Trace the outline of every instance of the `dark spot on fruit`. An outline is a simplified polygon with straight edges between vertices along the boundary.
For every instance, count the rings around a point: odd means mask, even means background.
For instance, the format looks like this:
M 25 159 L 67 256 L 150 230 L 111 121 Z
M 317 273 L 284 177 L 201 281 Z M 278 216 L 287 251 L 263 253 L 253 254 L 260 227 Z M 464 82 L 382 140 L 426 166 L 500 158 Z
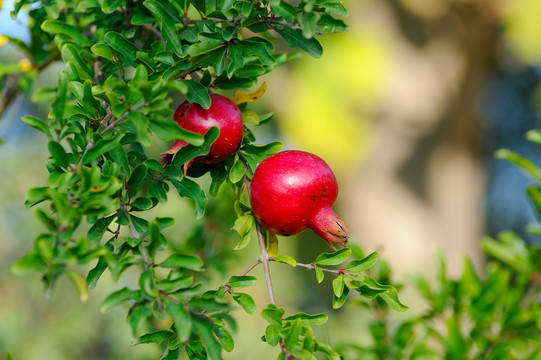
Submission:
M 260 220 L 262 223 L 266 223 L 266 221 L 265 220 L 261 218 Z
M 315 200 L 317 199 L 315 195 L 312 195 L 311 197 L 310 195 L 310 199 L 313 201 L 317 201 Z
M 326 194 L 326 190 L 324 189 L 322 192 L 322 197 L 324 197 L 324 198 L 329 196 Z
M 286 231 L 282 229 L 280 229 L 279 232 L 282 233 L 286 233 Z

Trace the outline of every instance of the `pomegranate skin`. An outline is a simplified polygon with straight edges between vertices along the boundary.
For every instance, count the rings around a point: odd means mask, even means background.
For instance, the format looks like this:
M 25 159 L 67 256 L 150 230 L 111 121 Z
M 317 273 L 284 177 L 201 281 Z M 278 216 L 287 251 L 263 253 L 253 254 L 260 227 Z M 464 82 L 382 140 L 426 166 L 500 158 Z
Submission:
M 335 249 L 335 242 L 345 246 L 350 232 L 345 224 L 334 212 L 331 208 L 336 199 L 338 192 L 336 178 L 327 164 L 320 158 L 310 153 L 292 150 L 278 153 L 267 158 L 257 167 L 250 185 L 250 200 L 255 217 L 265 228 L 278 235 L 289 236 L 310 228 L 319 236 L 323 238 L 331 248 Z
M 244 129 L 241 112 L 235 104 L 228 98 L 217 94 L 211 94 L 211 105 L 209 109 L 205 109 L 196 103 L 191 104 L 186 101 L 181 104 L 175 112 L 174 119 L 181 128 L 201 134 L 205 134 L 207 130 L 213 126 L 219 127 L 220 132 L 219 137 L 212 145 L 207 155 L 195 158 L 193 161 L 203 163 L 214 163 L 219 162 L 225 159 L 238 149 L 242 139 Z M 187 145 L 186 141 L 177 140 L 171 148 L 161 155 L 174 155 L 183 147 Z

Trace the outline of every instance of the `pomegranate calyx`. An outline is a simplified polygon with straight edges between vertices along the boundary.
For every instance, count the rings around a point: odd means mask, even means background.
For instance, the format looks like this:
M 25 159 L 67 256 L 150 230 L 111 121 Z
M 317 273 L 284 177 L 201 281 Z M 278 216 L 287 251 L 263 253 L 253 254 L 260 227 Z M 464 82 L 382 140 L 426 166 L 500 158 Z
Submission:
M 343 220 L 339 218 L 333 210 L 329 207 L 324 207 L 316 215 L 310 227 L 319 236 L 335 251 L 337 251 L 336 244 L 346 247 L 350 235 L 348 227 Z
M 172 147 L 165 151 L 160 154 L 162 156 L 160 161 L 163 165 L 170 164 L 179 150 L 189 144 L 185 141 L 181 140 L 176 140 Z

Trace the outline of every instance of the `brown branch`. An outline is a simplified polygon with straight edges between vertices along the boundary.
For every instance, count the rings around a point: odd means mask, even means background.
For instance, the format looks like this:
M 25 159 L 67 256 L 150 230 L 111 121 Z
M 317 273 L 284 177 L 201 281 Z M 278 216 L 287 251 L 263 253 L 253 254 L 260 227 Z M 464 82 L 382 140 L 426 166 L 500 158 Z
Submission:
M 16 79 L 16 83 L 12 87 L 8 89 L 5 96 L 1 98 L 0 105 L 0 120 L 4 113 L 15 98 L 18 93 L 19 93 L 20 89 L 18 78 L 11 77 Z M 59 55 L 54 55 L 49 58 L 44 62 L 40 65 L 35 68 L 40 72 L 43 71 L 46 67 L 55 61 L 59 59 Z

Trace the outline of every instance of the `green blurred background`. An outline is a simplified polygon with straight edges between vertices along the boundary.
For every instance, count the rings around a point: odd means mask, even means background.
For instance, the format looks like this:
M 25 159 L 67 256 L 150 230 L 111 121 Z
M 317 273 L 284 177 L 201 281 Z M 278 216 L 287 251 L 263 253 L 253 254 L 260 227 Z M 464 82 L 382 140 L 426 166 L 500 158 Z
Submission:
M 408 285 L 407 274 L 414 271 L 428 273 L 435 269 L 434 249 L 440 249 L 449 262 L 451 272 L 459 272 L 463 255 L 470 256 L 478 267 L 485 262 L 478 244 L 482 234 L 494 234 L 504 229 L 521 230 L 534 216 L 523 192 L 527 179 L 511 166 L 491 158 L 494 150 L 505 146 L 539 160 L 540 156 L 523 140 L 526 131 L 537 126 L 541 112 L 541 0 L 351 0 L 345 2 L 350 12 L 348 33 L 330 35 L 321 40 L 325 51 L 321 59 L 304 58 L 265 77 L 269 89 L 257 106 L 263 111 L 276 111 L 273 124 L 256 131 L 260 143 L 278 139 L 285 143 L 285 148 L 310 151 L 324 158 L 334 169 L 342 189 L 335 209 L 349 225 L 355 242 L 367 252 L 378 251 L 394 271 L 394 280 L 406 283 L 400 297 L 411 308 L 402 317 L 421 312 L 423 306 Z M 127 306 L 101 315 L 99 305 L 110 292 L 135 281 L 128 272 L 119 285 L 104 276 L 87 301 L 82 303 L 73 285 L 64 278 L 48 300 L 44 300 L 44 288 L 37 273 L 18 278 L 9 271 L 13 262 L 32 246 L 32 240 L 41 230 L 31 211 L 22 207 L 29 188 L 43 185 L 47 177 L 44 165 L 47 155 L 45 138 L 19 120 L 22 115 L 48 116 L 48 104 L 34 105 L 25 94 L 17 94 L 7 107 L 0 103 L 0 318 L 0 359 L 9 350 L 15 359 L 157 359 L 159 349 L 149 345 L 134 346 L 126 319 Z M 226 262 L 212 268 L 216 285 L 242 270 L 258 256 L 255 242 L 239 253 L 232 253 L 237 234 L 228 230 L 232 225 L 230 195 L 225 191 L 208 206 L 218 223 L 192 221 L 192 204 L 172 193 L 168 204 L 155 210 L 152 216 L 173 216 L 178 224 L 168 232 L 170 241 L 181 249 L 187 237 L 196 242 L 204 237 L 206 246 Z M 362 343 L 368 314 L 354 304 L 339 311 L 331 311 L 331 282 L 316 285 L 314 273 L 273 263 L 272 271 L 278 303 L 288 311 L 331 312 L 329 324 L 315 329 L 317 337 L 332 344 L 349 341 Z M 239 310 L 236 348 L 225 359 L 273 359 L 278 355 L 260 340 L 265 325 L 263 320 Z M 311 262 L 317 253 L 328 250 L 311 232 L 280 240 L 280 252 L 293 256 L 301 262 Z M 9 16 L 12 1 L 6 0 L 0 11 L 0 33 L 27 40 L 24 15 L 14 22 Z M 24 56 L 0 36 L 0 62 L 25 68 Z M 29 94 L 56 82 L 56 72 L 62 67 L 55 64 L 42 74 Z M 263 283 L 250 290 L 261 309 L 268 299 Z M 15 79 L 3 76 L 1 92 L 4 100 Z M 168 145 L 148 150 L 157 157 Z

